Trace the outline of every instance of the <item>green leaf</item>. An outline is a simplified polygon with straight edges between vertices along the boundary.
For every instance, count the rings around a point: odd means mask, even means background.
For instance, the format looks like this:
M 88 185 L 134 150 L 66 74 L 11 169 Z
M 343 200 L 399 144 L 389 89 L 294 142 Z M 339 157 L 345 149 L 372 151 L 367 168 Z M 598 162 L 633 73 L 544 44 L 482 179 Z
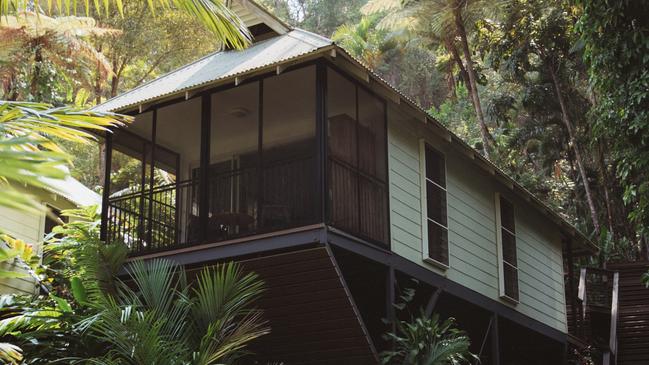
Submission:
M 50 296 L 56 303 L 57 307 L 60 311 L 68 313 L 72 312 L 72 308 L 70 304 L 64 299 L 56 296 L 57 295 L 50 294 Z
M 71 284 L 71 287 L 72 293 L 76 301 L 81 304 L 87 303 L 87 295 L 86 290 L 80 278 L 78 277 L 74 277 L 70 280 Z

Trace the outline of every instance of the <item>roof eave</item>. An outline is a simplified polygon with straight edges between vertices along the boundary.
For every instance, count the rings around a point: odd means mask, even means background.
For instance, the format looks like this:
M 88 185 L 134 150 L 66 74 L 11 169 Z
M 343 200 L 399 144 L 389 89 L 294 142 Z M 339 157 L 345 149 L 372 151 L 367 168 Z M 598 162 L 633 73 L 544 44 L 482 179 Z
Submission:
M 335 48 L 334 44 L 331 44 L 297 56 L 266 65 L 236 73 L 231 75 L 181 89 L 149 99 L 128 104 L 108 111 L 117 113 L 129 113 L 135 111 L 142 112 L 149 109 L 153 105 L 166 101 L 181 98 L 188 99 L 204 91 L 220 86 L 234 83 L 238 84 L 248 79 L 258 75 L 273 72 L 280 73 L 288 67 L 315 59 L 320 58 Z

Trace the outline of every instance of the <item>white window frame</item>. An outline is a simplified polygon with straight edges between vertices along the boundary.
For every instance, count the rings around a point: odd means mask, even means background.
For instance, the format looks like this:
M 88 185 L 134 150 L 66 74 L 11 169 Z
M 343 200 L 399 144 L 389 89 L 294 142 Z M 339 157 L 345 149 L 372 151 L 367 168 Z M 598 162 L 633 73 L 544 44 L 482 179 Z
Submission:
M 518 262 L 518 244 L 517 235 L 506 228 L 502 226 L 501 207 L 501 203 L 500 205 L 501 198 L 510 202 L 512 208 L 514 219 L 514 226 L 517 227 L 516 218 L 516 211 L 515 206 L 511 200 L 496 191 L 495 196 L 495 213 L 496 237 L 498 256 L 499 282 L 499 294 L 501 298 L 513 304 L 518 304 L 520 300 L 519 298 L 518 300 L 507 295 L 505 291 L 505 284 L 504 265 L 508 265 L 515 268 L 517 274 L 516 277 L 518 282 L 517 285 L 517 293 L 520 299 L 520 283 L 519 274 L 520 274 Z M 502 233 L 502 229 L 504 229 L 514 237 L 516 249 L 516 267 L 504 261 Z
M 422 244 L 422 257 L 424 262 L 431 264 L 440 269 L 445 270 L 450 269 L 450 248 L 448 222 L 448 192 L 446 154 L 439 149 L 435 147 L 424 139 L 419 139 L 419 158 L 421 209 L 421 222 Z M 447 225 L 443 226 L 437 222 L 428 218 L 427 195 L 427 184 L 429 180 L 426 175 L 426 148 L 427 144 L 444 158 L 444 182 L 447 187 L 445 188 L 432 181 L 430 181 L 446 193 L 446 205 Z M 447 254 L 449 257 L 449 263 L 443 263 L 433 258 L 429 257 L 428 243 L 428 221 L 433 222 L 447 231 Z

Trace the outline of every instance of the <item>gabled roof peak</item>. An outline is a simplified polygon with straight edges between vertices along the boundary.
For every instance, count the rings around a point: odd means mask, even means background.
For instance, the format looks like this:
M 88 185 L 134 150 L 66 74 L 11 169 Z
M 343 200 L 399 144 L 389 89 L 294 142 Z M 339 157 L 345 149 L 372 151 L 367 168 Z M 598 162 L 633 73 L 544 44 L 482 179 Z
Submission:
M 256 40 L 266 39 L 275 35 L 283 35 L 293 29 L 283 21 L 252 0 L 226 0 L 226 5 L 239 16 L 246 25 Z

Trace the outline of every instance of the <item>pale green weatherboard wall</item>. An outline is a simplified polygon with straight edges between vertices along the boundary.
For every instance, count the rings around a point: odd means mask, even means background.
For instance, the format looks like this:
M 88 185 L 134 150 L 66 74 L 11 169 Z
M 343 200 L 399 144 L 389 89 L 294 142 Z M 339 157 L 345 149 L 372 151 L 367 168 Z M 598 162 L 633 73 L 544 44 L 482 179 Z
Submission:
M 15 238 L 22 240 L 29 244 L 33 245 L 35 253 L 41 254 L 42 242 L 44 237 L 45 217 L 45 213 L 30 213 L 2 207 L 0 207 L 0 231 L 8 234 Z M 36 281 L 28 276 L 24 278 L 0 279 L 0 294 L 18 293 L 19 292 L 32 294 L 36 292 Z M 61 210 L 74 208 L 76 206 L 62 197 L 45 190 L 31 189 L 29 192 L 38 200 L 47 205 Z M 14 262 L 13 264 L 5 263 L 0 263 L 4 269 L 12 269 L 24 273 L 28 272 Z
M 0 230 L 5 233 L 31 244 L 37 244 L 41 242 L 45 216 L 44 214 L 27 213 L 3 207 L 0 207 Z M 21 292 L 26 293 L 34 293 L 36 289 L 35 282 L 32 278 L 28 277 L 24 278 L 0 279 L 0 294 L 4 294 Z M 1 263 L 3 269 L 26 273 L 27 271 L 13 263 Z
M 510 305 L 500 299 L 495 221 L 495 193 L 499 191 L 515 203 L 520 302 L 512 307 L 524 314 L 561 331 L 566 332 L 565 296 L 563 286 L 563 270 L 559 232 L 548 220 L 523 201 L 510 195 L 507 188 L 495 181 L 493 177 L 456 152 L 449 153 L 448 144 L 437 138 L 418 121 L 401 120 L 392 109 L 389 113 L 388 139 L 392 251 L 418 264 L 426 267 L 486 296 Z M 445 153 L 447 169 L 447 204 L 449 235 L 449 268 L 445 271 L 423 261 L 422 248 L 422 223 L 420 192 L 419 138 L 425 138 L 432 146 Z

